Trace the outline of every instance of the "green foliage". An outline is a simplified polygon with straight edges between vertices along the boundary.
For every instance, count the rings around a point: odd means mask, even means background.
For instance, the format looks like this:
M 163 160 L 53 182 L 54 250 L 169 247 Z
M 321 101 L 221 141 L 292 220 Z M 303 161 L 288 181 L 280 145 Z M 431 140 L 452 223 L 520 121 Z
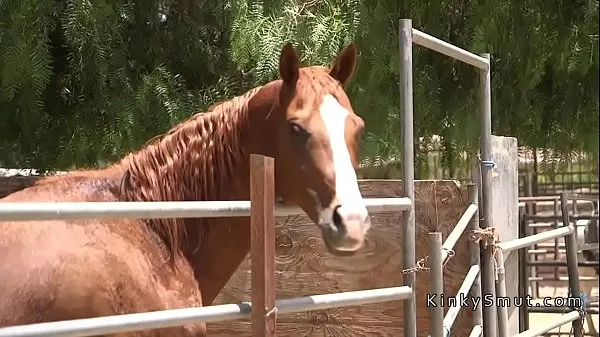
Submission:
M 59 0 L 55 1 L 7 0 L 0 2 L 0 144 L 0 166 L 28 166 L 63 169 L 114 160 L 139 147 L 156 134 L 166 131 L 171 125 L 221 99 L 227 98 L 277 77 L 279 52 L 284 43 L 292 41 L 302 55 L 302 63 L 328 65 L 343 45 L 355 40 L 360 52 L 357 72 L 347 89 L 355 109 L 368 123 L 362 150 L 367 161 L 382 162 L 397 159 L 400 147 L 398 28 L 399 18 L 411 18 L 417 29 L 477 53 L 489 52 L 492 56 L 492 100 L 494 134 L 516 136 L 522 145 L 549 150 L 563 159 L 583 150 L 598 164 L 598 1 L 544 2 L 529 0 L 444 1 L 336 0 L 246 0 L 222 1 L 165 0 L 157 1 L 109 0 Z M 442 162 L 449 175 L 461 169 L 462 153 L 478 151 L 479 77 L 476 69 L 415 45 L 413 63 L 415 122 L 418 167 L 427 172 L 429 163 L 426 154 L 433 135 L 441 135 Z M 550 156 L 545 164 L 552 166 Z

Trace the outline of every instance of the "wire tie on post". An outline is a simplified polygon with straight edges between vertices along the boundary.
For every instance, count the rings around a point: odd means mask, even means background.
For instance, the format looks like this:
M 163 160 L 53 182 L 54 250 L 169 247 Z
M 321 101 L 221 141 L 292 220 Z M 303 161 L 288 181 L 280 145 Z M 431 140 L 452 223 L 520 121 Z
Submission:
M 443 248 L 441 249 L 444 250 L 448 253 L 448 255 L 446 259 L 443 264 L 443 267 L 445 267 L 447 263 L 448 263 L 451 258 L 455 256 L 455 251 L 453 249 Z
M 276 317 L 278 312 L 278 308 L 276 307 L 274 307 L 268 311 L 265 315 L 265 317 L 270 318 L 274 316 Z M 269 308 L 264 308 L 267 309 Z

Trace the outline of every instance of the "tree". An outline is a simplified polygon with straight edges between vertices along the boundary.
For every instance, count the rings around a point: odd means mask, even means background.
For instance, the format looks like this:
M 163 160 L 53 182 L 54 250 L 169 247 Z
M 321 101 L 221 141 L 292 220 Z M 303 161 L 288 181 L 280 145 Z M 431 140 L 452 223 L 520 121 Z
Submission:
M 368 131 L 363 141 L 363 152 L 369 159 L 388 159 L 399 151 L 398 38 L 398 19 L 413 18 L 413 27 L 476 53 L 489 52 L 492 56 L 493 131 L 498 134 L 518 137 L 520 145 L 553 149 L 564 155 L 581 150 L 598 156 L 598 1 L 560 1 L 550 4 L 530 0 L 442 1 L 417 2 L 382 0 L 315 1 L 279 0 L 192 1 L 58 0 L 49 2 L 8 0 L 0 3 L 0 12 L 4 18 L 0 25 L 0 163 L 4 165 L 31 165 L 42 168 L 66 168 L 76 165 L 95 165 L 99 159 L 113 160 L 138 147 L 153 136 L 167 130 L 169 126 L 214 102 L 275 78 L 280 47 L 290 39 L 299 48 L 305 64 L 328 64 L 341 47 L 353 39 L 360 49 L 359 66 L 348 91 L 356 111 L 366 119 Z M 419 47 L 414 48 L 414 70 L 415 134 L 424 138 L 417 144 L 423 148 L 433 135 L 441 135 L 445 165 L 453 169 L 462 150 L 474 151 L 478 142 L 478 74 L 473 68 Z

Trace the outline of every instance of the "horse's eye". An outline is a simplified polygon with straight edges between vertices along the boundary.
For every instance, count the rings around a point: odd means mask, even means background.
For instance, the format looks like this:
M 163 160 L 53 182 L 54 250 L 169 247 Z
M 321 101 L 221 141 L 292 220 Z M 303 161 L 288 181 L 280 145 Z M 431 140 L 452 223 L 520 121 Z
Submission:
M 308 131 L 298 124 L 293 122 L 289 122 L 289 128 L 292 139 L 295 144 L 300 146 L 304 146 L 307 141 L 310 137 L 311 134 Z

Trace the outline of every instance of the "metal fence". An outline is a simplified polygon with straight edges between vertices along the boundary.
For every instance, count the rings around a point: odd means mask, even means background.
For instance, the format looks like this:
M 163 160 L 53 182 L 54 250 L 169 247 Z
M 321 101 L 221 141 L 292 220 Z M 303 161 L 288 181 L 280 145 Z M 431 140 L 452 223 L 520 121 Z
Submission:
M 275 315 L 268 314 L 275 310 L 279 313 L 287 313 L 395 300 L 405 300 L 403 319 L 405 337 L 416 337 L 416 307 L 414 290 L 415 276 L 412 272 L 403 275 L 403 286 L 398 287 L 309 296 L 275 301 L 274 271 L 274 215 L 297 214 L 297 209 L 275 208 L 273 193 L 272 159 L 260 156 L 251 156 L 251 200 L 234 203 L 218 201 L 208 202 L 120 203 L 28 203 L 0 204 L 0 220 L 33 220 L 95 218 L 133 218 L 231 216 L 250 216 L 252 229 L 251 258 L 261 263 L 252 263 L 252 303 L 218 305 L 200 308 L 190 308 L 27 325 L 0 329 L 0 337 L 17 336 L 88 336 L 173 326 L 202 321 L 211 322 L 252 317 L 253 336 L 270 337 L 275 336 Z M 470 223 L 473 230 L 479 230 L 478 221 L 484 230 L 489 227 L 492 212 L 490 171 L 495 164 L 491 160 L 491 84 L 489 54 L 476 55 L 412 28 L 412 20 L 402 19 L 400 23 L 399 35 L 400 53 L 400 91 L 402 127 L 403 163 L 411 163 L 403 166 L 403 197 L 388 199 L 366 199 L 371 210 L 402 210 L 403 252 L 403 269 L 413 269 L 415 264 L 414 159 L 412 54 L 413 43 L 454 58 L 478 68 L 481 88 L 480 173 L 476 180 L 479 190 L 470 184 L 469 191 L 471 203 L 457 225 L 443 245 L 439 232 L 431 235 L 430 246 L 433 262 L 431 269 L 431 292 L 437 294 L 443 294 L 443 265 L 451 249 Z M 503 253 L 523 247 L 535 241 L 573 234 L 571 225 L 556 231 L 503 243 L 499 246 L 486 246 L 479 262 L 479 243 L 471 244 L 471 267 L 458 293 L 472 292 L 476 296 L 489 295 L 495 300 L 496 293 L 505 295 L 504 278 L 500 268 L 494 268 L 494 261 L 503 268 Z M 486 337 L 507 336 L 507 310 L 494 307 L 480 307 L 474 317 L 474 326 L 471 336 L 478 336 L 483 332 Z M 452 307 L 443 317 L 443 306 L 432 307 L 431 337 L 448 336 L 460 307 Z M 578 294 L 577 255 L 569 258 L 572 291 Z M 562 321 L 581 322 L 579 312 L 573 311 L 563 316 Z M 572 239 L 566 249 L 572 251 Z M 494 286 L 498 270 L 498 287 Z
M 593 285 L 598 283 L 597 273 L 593 269 L 598 269 L 598 261 L 597 254 L 592 253 L 586 257 L 586 252 L 598 252 L 598 236 L 597 231 L 598 211 L 594 204 L 598 204 L 598 194 L 585 196 L 585 200 L 581 200 L 577 197 L 569 198 L 566 211 L 570 212 L 569 221 L 574 222 L 578 244 L 578 259 L 583 259 L 577 262 L 578 267 L 592 267 L 581 270 L 588 275 L 578 276 L 581 282 L 582 294 L 588 298 L 586 313 L 598 315 L 598 301 L 597 296 L 591 296 Z M 528 295 L 528 288 L 533 299 L 540 298 L 540 284 L 555 283 L 569 281 L 568 271 L 563 268 L 568 266 L 568 261 L 564 261 L 562 257 L 566 252 L 565 242 L 555 237 L 551 242 L 545 242 L 533 245 L 521 250 L 519 258 L 519 297 L 524 297 Z M 520 197 L 520 232 L 522 236 L 536 234 L 565 226 L 561 212 L 565 208 L 558 206 L 562 198 L 558 196 Z M 538 306 L 519 308 L 521 330 L 529 329 L 529 313 L 563 313 L 566 308 L 559 306 Z M 587 332 L 583 335 L 598 336 L 596 328 L 592 319 L 587 319 Z M 537 214 L 535 209 L 532 205 L 537 205 Z
M 412 20 L 401 20 L 400 27 L 400 57 L 401 61 L 400 78 L 400 87 L 401 113 L 403 129 L 404 150 L 403 163 L 413 163 L 413 146 L 412 55 L 412 47 L 414 43 L 471 65 L 478 69 L 480 76 L 480 83 L 481 93 L 479 98 L 481 103 L 480 116 L 480 158 L 479 177 L 476 181 L 479 186 L 481 220 L 480 225 L 484 229 L 491 226 L 492 211 L 491 196 L 491 170 L 495 164 L 491 159 L 491 81 L 490 54 L 484 54 L 479 56 L 412 28 Z M 482 293 L 494 297 L 493 251 L 489 248 L 484 250 L 481 263 L 481 283 Z M 483 332 L 485 336 L 495 336 L 496 322 L 495 308 L 486 306 L 483 310 Z M 404 307 L 405 336 L 416 337 L 416 325 L 414 311 L 414 304 Z M 414 193 L 412 187 L 414 176 L 414 165 L 404 165 L 403 180 L 406 188 L 411 188 L 410 193 Z M 410 219 L 405 215 L 403 226 L 405 237 L 414 240 L 414 218 Z M 414 244 L 411 248 L 406 244 L 403 259 L 405 268 L 414 266 Z M 404 284 L 412 288 L 414 281 L 414 275 L 405 275 Z M 413 195 L 405 194 L 413 200 Z
M 560 196 L 561 217 L 563 226 L 544 232 L 522 237 L 518 239 L 497 244 L 496 259 L 496 266 L 498 277 L 496 288 L 497 296 L 506 296 L 506 288 L 504 275 L 504 254 L 512 251 L 521 250 L 521 267 L 527 266 L 522 257 L 527 255 L 527 249 L 535 244 L 564 237 L 567 261 L 569 294 L 573 298 L 579 298 L 579 301 L 574 301 L 577 305 L 571 305 L 561 308 L 563 314 L 551 324 L 538 328 L 525 330 L 516 336 L 522 337 L 527 336 L 539 336 L 572 321 L 572 332 L 575 337 L 582 337 L 582 330 L 583 318 L 588 310 L 581 296 L 578 263 L 578 252 L 576 224 L 572 223 L 573 219 L 568 213 L 568 201 L 577 199 L 577 197 L 563 192 Z M 508 323 L 508 308 L 504 306 L 498 306 L 499 330 L 501 337 L 509 336 L 507 331 Z M 519 295 L 525 298 L 525 285 L 521 284 Z M 523 310 L 529 310 L 534 308 L 526 308 Z M 523 319 L 522 313 L 519 319 Z
M 229 304 L 195 308 L 189 308 L 54 322 L 1 328 L 0 336 L 92 336 L 176 326 L 197 322 L 213 322 L 252 317 L 253 336 L 274 336 L 274 329 L 264 329 L 270 325 L 274 326 L 274 319 L 264 311 L 276 308 L 278 313 L 289 313 L 406 299 L 411 298 L 413 291 L 407 286 L 317 295 L 280 300 L 275 303 L 274 270 L 275 216 L 302 214 L 300 208 L 275 206 L 274 193 L 273 159 L 257 155 L 251 155 L 251 201 L 197 201 L 175 202 L 71 202 L 49 203 L 0 203 L 0 221 L 22 221 L 131 218 L 138 219 L 165 218 L 234 217 L 250 216 L 252 229 L 251 244 L 251 254 L 253 261 L 261 260 L 267 263 L 252 263 L 252 303 Z M 369 211 L 374 212 L 405 210 L 413 204 L 409 198 L 365 199 Z

